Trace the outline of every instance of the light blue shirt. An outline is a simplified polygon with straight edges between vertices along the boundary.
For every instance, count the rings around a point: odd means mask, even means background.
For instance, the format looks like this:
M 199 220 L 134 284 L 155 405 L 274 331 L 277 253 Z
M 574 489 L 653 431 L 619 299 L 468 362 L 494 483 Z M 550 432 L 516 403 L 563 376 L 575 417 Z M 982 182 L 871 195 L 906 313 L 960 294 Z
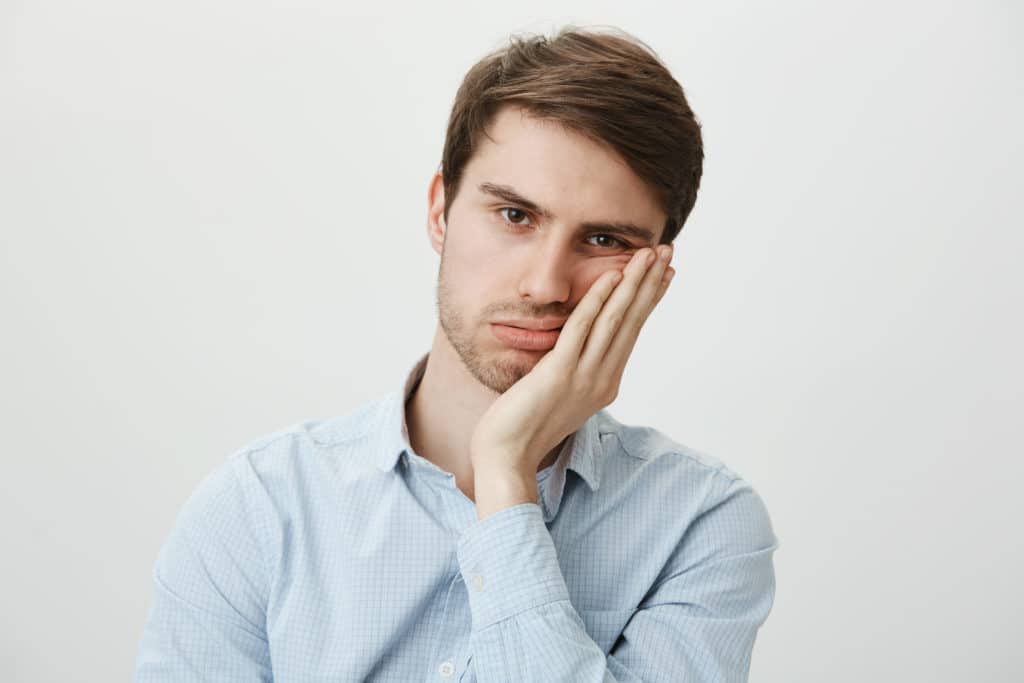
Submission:
M 344 417 L 304 422 L 261 438 L 232 454 L 200 484 L 183 507 L 153 570 L 153 597 L 136 662 L 136 681 L 267 681 L 306 683 L 333 681 L 460 681 L 534 683 L 546 681 L 746 682 L 756 633 L 771 611 L 775 591 L 773 555 L 778 545 L 766 507 L 752 487 L 718 460 L 672 440 L 655 429 L 622 424 L 602 409 L 567 439 L 555 462 L 537 474 L 539 502 L 511 506 L 478 521 L 474 504 L 457 488 L 454 476 L 411 451 L 403 404 L 422 376 L 426 355 L 402 379 L 405 386 Z

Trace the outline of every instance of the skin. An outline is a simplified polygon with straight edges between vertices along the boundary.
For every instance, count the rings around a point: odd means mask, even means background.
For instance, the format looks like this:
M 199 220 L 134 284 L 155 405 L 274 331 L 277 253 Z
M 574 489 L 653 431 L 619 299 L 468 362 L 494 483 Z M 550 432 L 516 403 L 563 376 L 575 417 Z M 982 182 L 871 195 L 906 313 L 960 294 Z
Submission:
M 460 187 L 444 220 L 445 198 L 441 174 L 436 172 L 429 183 L 427 231 L 431 245 L 441 256 L 437 294 L 439 318 L 423 379 L 405 408 L 412 450 L 455 476 L 458 488 L 475 503 L 479 520 L 509 506 L 537 501 L 536 473 L 553 462 L 565 438 L 616 397 L 622 373 L 643 323 L 665 292 L 672 273 L 670 245 L 658 247 L 665 258 L 643 263 L 659 241 L 666 216 L 654 193 L 613 150 L 553 122 L 535 119 L 514 106 L 501 108 L 464 171 Z M 489 323 L 503 318 L 544 318 L 566 319 L 555 348 L 548 351 L 530 351 L 507 347 L 494 337 Z M 543 216 L 479 188 L 484 182 L 511 188 L 546 212 Z M 592 222 L 628 222 L 649 230 L 647 238 L 582 226 Z

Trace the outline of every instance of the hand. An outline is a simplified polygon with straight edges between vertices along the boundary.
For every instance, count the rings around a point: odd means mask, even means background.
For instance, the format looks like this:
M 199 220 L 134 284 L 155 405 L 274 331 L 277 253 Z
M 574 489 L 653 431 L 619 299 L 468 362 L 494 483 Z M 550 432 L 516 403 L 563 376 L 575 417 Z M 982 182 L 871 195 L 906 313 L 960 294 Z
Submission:
M 666 291 L 674 271 L 669 265 L 672 250 L 670 245 L 660 245 L 661 259 L 652 248 L 640 249 L 622 271 L 615 269 L 602 274 L 587 291 L 565 323 L 554 347 L 522 378 L 495 400 L 479 421 L 471 438 L 470 451 L 475 474 L 478 508 L 482 486 L 487 486 L 486 477 L 506 475 L 519 478 L 526 491 L 536 497 L 536 470 L 543 458 L 568 435 L 574 432 L 592 415 L 615 400 L 625 366 L 643 324 Z

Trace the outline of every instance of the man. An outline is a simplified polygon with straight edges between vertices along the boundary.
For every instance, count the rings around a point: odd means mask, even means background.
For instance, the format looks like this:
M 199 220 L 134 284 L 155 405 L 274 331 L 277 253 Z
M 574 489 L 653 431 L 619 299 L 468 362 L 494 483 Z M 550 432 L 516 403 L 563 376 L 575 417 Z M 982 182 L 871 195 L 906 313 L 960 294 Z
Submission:
M 638 332 L 672 279 L 671 244 L 695 202 L 703 155 L 698 124 L 678 84 L 648 48 L 625 34 L 565 29 L 551 38 L 516 39 L 472 68 L 459 89 L 449 124 L 441 168 L 429 182 L 427 223 L 428 239 L 441 256 L 438 286 L 439 323 L 431 347 L 391 394 L 345 417 L 304 423 L 254 441 L 209 476 L 186 503 L 154 569 L 154 597 L 137 660 L 137 681 L 270 681 L 746 681 L 755 636 L 774 600 L 773 554 L 778 545 L 765 507 L 753 488 L 721 463 L 652 429 L 622 425 L 608 413 Z

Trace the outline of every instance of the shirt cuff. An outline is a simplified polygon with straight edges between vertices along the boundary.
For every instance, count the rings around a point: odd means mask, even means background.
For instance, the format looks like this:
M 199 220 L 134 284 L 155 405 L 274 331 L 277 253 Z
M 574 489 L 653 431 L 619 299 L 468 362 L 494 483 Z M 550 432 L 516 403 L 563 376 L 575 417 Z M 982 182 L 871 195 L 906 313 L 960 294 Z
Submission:
M 457 554 L 461 572 L 467 587 L 474 631 L 478 631 L 525 610 L 553 602 L 569 599 L 568 589 L 558 561 L 554 543 L 544 521 L 541 506 L 531 502 L 508 507 L 470 525 L 461 535 L 457 544 Z

